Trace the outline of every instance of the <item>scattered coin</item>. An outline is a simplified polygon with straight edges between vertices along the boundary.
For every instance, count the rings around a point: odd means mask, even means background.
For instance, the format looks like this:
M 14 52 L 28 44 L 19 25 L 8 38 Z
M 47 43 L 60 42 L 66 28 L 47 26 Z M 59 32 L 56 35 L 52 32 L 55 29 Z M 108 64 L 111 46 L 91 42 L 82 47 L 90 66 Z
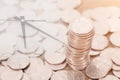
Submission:
M 120 48 L 116 48 L 116 51 L 115 51 L 113 56 L 112 57 L 113 62 L 118 65 L 120 65 L 120 55 L 119 57 L 120 53 Z
M 119 28 L 120 24 L 120 19 L 116 17 L 112 17 L 114 18 L 108 19 L 108 23 L 110 27 L 110 32 L 119 32 L 120 30 L 120 26 Z
M 80 71 L 72 71 L 74 79 L 72 80 L 85 80 L 85 75 Z
M 49 80 L 53 73 L 53 72 L 50 68 L 46 66 L 42 66 L 42 67 L 37 70 L 37 71 L 30 74 L 30 79 L 33 80 Z
M 76 11 L 78 10 L 71 9 L 69 10 L 63 10 L 61 19 L 65 22 L 68 23 L 70 23 L 77 19 L 79 19 L 81 17 L 80 12 Z
M 112 57 L 116 50 L 116 48 L 109 47 L 105 49 L 100 52 L 100 56 L 108 59 L 112 59 Z
M 52 78 L 51 76 L 51 80 L 70 80 L 69 77 L 71 76 L 68 75 L 68 71 L 66 70 L 62 70 L 60 71 L 54 72 Z
M 54 52 L 60 49 L 63 45 L 63 44 L 56 41 L 50 38 L 46 38 L 48 39 L 45 39 L 42 43 L 43 48 L 47 51 L 51 51 L 49 52 L 53 51 Z
M 106 48 L 108 46 L 109 42 L 107 38 L 105 36 L 96 34 L 97 35 L 94 35 L 92 43 L 92 49 L 97 50 L 102 50 Z
M 7 64 L 10 68 L 15 69 L 23 69 L 27 67 L 30 63 L 30 61 L 29 57 L 23 54 L 17 53 L 12 56 L 7 60 Z
M 38 42 L 30 38 L 27 38 L 26 41 L 26 48 L 25 48 L 23 40 L 23 38 L 19 38 L 16 46 L 16 49 L 20 51 L 21 53 L 26 54 L 30 54 L 35 52 L 39 47 L 39 46 Z
M 106 8 L 102 7 L 97 7 L 93 9 L 92 8 L 91 14 L 90 14 L 92 19 L 96 20 L 94 21 L 99 21 L 107 19 L 110 17 L 111 17 L 110 11 L 109 13 L 108 10 Z
M 90 32 L 91 30 L 92 32 L 93 26 L 91 23 L 91 20 L 87 18 L 81 17 L 80 19 L 76 20 L 69 25 L 70 28 L 69 29 L 76 33 L 81 34 L 86 34 Z M 79 23 L 80 22 L 82 23 Z
M 110 42 L 114 45 L 120 47 L 120 39 L 119 41 L 120 37 L 120 32 L 116 32 L 112 34 L 111 34 L 110 38 Z
M 0 37 L 0 44 L 1 48 L 5 48 L 4 49 L 8 47 L 11 48 L 15 47 L 16 43 L 17 43 L 17 39 L 18 39 L 16 35 L 12 34 L 8 33 L 10 34 L 6 33 L 5 34 L 1 34 Z
M 96 51 L 90 50 L 89 55 L 92 56 L 96 56 L 100 54 L 100 51 Z
M 120 70 L 120 66 L 115 64 L 113 64 L 112 69 L 118 71 Z
M 113 75 L 108 75 L 103 78 L 99 79 L 100 80 L 118 80 L 120 79 Z
M 91 78 L 94 79 L 98 79 L 103 77 L 107 75 L 107 73 L 111 70 L 112 66 L 112 61 L 108 59 L 100 57 L 98 57 L 94 59 L 93 60 L 88 66 L 86 69 L 86 75 Z
M 114 70 L 112 71 L 115 76 L 119 78 L 120 78 L 120 71 Z
M 59 64 L 64 62 L 66 58 L 65 54 L 56 52 L 46 52 L 44 56 L 45 59 L 48 63 L 53 64 Z
M 4 71 L 5 72 L 2 72 L 1 76 L 1 80 L 11 80 L 9 79 L 14 80 L 18 80 L 22 79 L 23 74 L 22 70 L 13 70 L 7 67 L 6 68 Z
M 43 54 L 45 51 L 42 46 L 38 46 L 40 47 L 37 49 L 38 50 L 29 56 L 34 57 L 40 57 L 42 54 L 43 56 Z
M 67 64 L 66 62 L 60 64 L 54 65 L 48 64 L 50 63 L 45 62 L 45 66 L 46 65 L 53 70 L 61 70 L 65 68 Z
M 109 31 L 109 24 L 104 20 L 100 21 L 95 21 L 94 24 L 94 29 L 96 34 L 99 34 L 104 35 L 108 33 Z
M 41 58 L 31 57 L 30 60 L 30 65 L 28 66 L 29 67 L 24 70 L 25 72 L 25 73 L 29 74 L 34 73 L 43 66 L 44 66 L 43 60 Z
M 11 47 L 7 47 L 4 49 L 0 49 L 0 61 L 6 60 L 10 57 L 15 53 L 15 49 Z

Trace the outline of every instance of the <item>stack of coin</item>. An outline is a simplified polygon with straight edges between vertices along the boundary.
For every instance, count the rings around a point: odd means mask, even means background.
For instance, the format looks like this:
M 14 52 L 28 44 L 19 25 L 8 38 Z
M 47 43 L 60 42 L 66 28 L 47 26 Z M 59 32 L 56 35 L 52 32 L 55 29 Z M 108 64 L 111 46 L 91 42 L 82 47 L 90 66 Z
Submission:
M 66 59 L 68 64 L 72 69 L 77 70 L 82 70 L 87 66 L 90 61 L 90 58 L 88 54 L 91 48 L 92 39 L 94 35 L 94 30 L 90 20 L 85 18 L 80 18 L 79 20 L 75 20 L 75 22 L 70 23 L 68 35 L 68 45 L 66 49 L 66 54 L 67 58 Z

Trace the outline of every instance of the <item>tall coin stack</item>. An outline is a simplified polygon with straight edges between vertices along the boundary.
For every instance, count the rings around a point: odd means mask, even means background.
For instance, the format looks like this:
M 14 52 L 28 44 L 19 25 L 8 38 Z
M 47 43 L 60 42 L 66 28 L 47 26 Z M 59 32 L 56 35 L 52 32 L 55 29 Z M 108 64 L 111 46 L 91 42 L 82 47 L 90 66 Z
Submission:
M 68 44 L 66 48 L 66 54 L 67 58 L 66 59 L 69 66 L 74 70 L 82 70 L 88 65 L 90 61 L 90 57 L 89 54 L 88 54 L 91 48 L 92 38 L 93 40 L 94 32 L 93 25 L 92 25 L 90 20 L 85 18 L 81 18 L 78 20 L 73 21 L 75 22 L 70 23 L 69 27 L 68 36 Z

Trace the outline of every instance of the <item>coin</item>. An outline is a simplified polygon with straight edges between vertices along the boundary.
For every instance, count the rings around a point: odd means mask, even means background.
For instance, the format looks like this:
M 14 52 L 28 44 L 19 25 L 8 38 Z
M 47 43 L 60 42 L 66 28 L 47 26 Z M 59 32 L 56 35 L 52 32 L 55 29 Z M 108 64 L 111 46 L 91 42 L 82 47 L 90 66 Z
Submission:
M 65 68 L 67 64 L 65 63 L 67 62 L 60 63 L 62 64 L 52 65 L 48 63 L 46 61 L 45 64 L 46 65 L 52 69 L 53 70 L 61 70 Z
M 92 43 L 92 49 L 97 50 L 102 50 L 106 48 L 108 46 L 109 42 L 107 38 L 105 36 L 96 34 L 97 35 L 94 35 Z
M 100 80 L 118 80 L 120 79 L 113 75 L 108 75 L 104 77 L 99 79 Z
M 33 80 L 49 80 L 53 73 L 53 72 L 50 68 L 46 66 L 42 66 L 42 67 L 37 70 L 37 71 L 30 74 L 30 79 Z
M 13 47 L 14 48 L 17 42 L 18 38 L 17 36 L 11 33 L 8 34 L 7 31 L 5 34 L 1 34 L 0 37 L 0 45 L 2 49 L 4 49 L 8 47 L 12 48 Z
M 99 34 L 104 35 L 108 33 L 109 31 L 109 24 L 104 20 L 100 21 L 97 21 L 93 23 L 94 25 L 94 29 L 96 34 Z
M 27 41 L 26 44 L 26 48 L 25 48 L 23 40 L 23 38 L 19 38 L 16 46 L 16 49 L 20 51 L 21 53 L 26 54 L 31 54 L 35 52 L 36 52 L 39 47 L 39 46 L 38 42 L 30 38 L 27 38 L 26 41 Z M 22 44 L 21 45 L 21 43 L 22 43 Z
M 62 17 L 61 18 L 64 22 L 69 23 L 70 23 L 75 20 L 80 18 L 81 14 L 80 16 L 80 12 L 78 12 L 78 11 L 74 9 L 69 9 L 71 10 L 63 10 L 62 13 Z
M 111 34 L 110 38 L 110 42 L 114 45 L 120 47 L 120 39 L 119 41 L 120 37 L 120 32 L 116 32 L 112 34 Z
M 1 48 L 0 51 L 0 59 L 1 61 L 4 60 L 8 59 L 10 57 L 15 53 L 15 49 L 12 47 L 6 47 L 5 49 Z
M 79 71 L 68 70 L 68 79 L 71 80 L 85 80 L 85 76 L 83 72 Z
M 25 72 L 25 73 L 29 74 L 34 73 L 43 66 L 44 66 L 43 60 L 41 58 L 31 57 L 30 60 L 30 65 L 28 66 L 29 67 L 24 70 Z
M 120 66 L 115 64 L 113 64 L 112 69 L 118 71 L 120 70 Z
M 109 11 L 104 7 L 97 7 L 93 9 L 92 10 L 90 15 L 93 20 L 98 21 L 104 20 L 109 18 L 110 16 L 111 18 L 111 15 Z
M 85 71 L 87 76 L 93 79 L 98 79 L 103 77 L 107 75 L 107 73 L 111 70 L 112 66 L 112 61 L 108 59 L 100 57 L 96 57 L 98 58 L 93 59 L 93 61 L 87 66 L 86 71 Z M 107 64 L 106 65 L 106 63 L 107 63 Z
M 89 55 L 92 56 L 96 56 L 100 54 L 100 51 L 96 51 L 90 50 Z
M 50 38 L 46 38 L 48 39 L 45 39 L 42 43 L 43 48 L 47 51 L 51 51 L 49 52 L 53 51 L 54 52 L 60 49 L 60 48 L 64 45 Z
M 119 78 L 120 78 L 120 71 L 114 70 L 112 71 L 115 76 Z
M 51 80 L 69 80 L 70 78 L 68 77 L 70 77 L 67 70 L 62 70 L 60 71 L 54 72 L 51 78 Z
M 112 17 L 111 19 L 108 19 L 108 23 L 110 26 L 110 32 L 119 32 L 120 31 L 119 24 L 120 26 L 120 21 L 119 23 L 120 19 L 116 17 Z M 117 25 L 116 26 L 116 24 L 117 24 Z
M 14 80 L 18 80 L 22 79 L 23 74 L 22 70 L 13 70 L 7 67 L 6 68 L 4 71 L 5 72 L 2 72 L 1 76 L 1 80 L 11 80 L 9 79 Z
M 40 47 L 36 50 L 38 51 L 36 51 L 32 54 L 28 55 L 31 57 L 40 57 L 42 54 L 43 56 L 43 54 L 45 51 L 42 46 L 38 46 Z
M 109 47 L 105 49 L 100 52 L 100 56 L 108 59 L 112 59 L 112 57 L 116 50 L 116 48 Z
M 116 51 L 115 51 L 113 56 L 112 57 L 113 62 L 118 65 L 120 65 L 120 55 L 119 57 L 120 53 L 120 48 L 116 48 Z
M 85 75 L 80 71 L 76 71 L 75 70 L 74 75 L 75 80 L 85 80 Z
M 10 68 L 15 69 L 23 69 L 27 67 L 30 63 L 30 61 L 29 57 L 23 54 L 17 53 L 12 56 L 7 60 L 7 64 Z
M 45 60 L 49 63 L 52 64 L 59 64 L 65 61 L 66 56 L 64 56 L 66 55 L 61 53 L 55 52 L 46 52 L 44 56 Z

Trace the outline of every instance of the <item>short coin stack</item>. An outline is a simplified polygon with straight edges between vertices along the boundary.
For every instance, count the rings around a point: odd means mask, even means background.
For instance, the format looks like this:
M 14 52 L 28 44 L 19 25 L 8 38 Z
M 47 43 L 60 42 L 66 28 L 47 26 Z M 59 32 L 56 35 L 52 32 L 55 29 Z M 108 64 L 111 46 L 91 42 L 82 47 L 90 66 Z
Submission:
M 66 57 L 67 62 L 72 69 L 77 70 L 82 70 L 87 66 L 90 61 L 90 58 L 88 54 L 91 48 L 92 39 L 94 35 L 94 30 L 92 25 L 90 21 L 88 20 L 90 19 L 83 18 L 78 19 L 80 20 L 76 20 L 76 21 L 71 23 L 69 27 L 68 38 L 68 45 L 66 49 L 66 53 L 67 59 Z

